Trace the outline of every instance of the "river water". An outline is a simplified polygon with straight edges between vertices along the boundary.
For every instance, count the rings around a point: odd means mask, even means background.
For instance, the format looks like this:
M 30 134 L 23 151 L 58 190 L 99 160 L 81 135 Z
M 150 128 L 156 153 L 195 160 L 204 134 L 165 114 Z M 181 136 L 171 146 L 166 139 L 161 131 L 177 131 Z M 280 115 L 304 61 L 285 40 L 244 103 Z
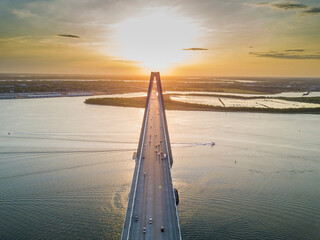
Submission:
M 178 209 L 183 239 L 320 239 L 320 115 L 201 112 L 167 111 L 167 116 L 174 160 L 172 172 L 175 187 L 179 190 L 180 198 Z M 120 238 L 134 166 L 132 156 L 137 146 L 143 114 L 143 109 L 88 105 L 84 104 L 85 97 L 0 100 L 0 239 L 116 239 Z M 215 142 L 216 146 L 209 146 L 211 141 Z

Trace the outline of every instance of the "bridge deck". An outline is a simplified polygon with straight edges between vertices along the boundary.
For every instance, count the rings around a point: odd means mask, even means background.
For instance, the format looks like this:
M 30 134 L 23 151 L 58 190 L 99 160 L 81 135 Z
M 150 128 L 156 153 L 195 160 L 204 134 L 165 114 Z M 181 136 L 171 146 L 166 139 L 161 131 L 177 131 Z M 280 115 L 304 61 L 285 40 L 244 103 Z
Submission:
M 172 160 L 170 143 L 168 134 L 162 97 L 162 92 L 160 78 L 159 74 L 157 80 L 157 85 L 153 87 L 153 74 L 151 77 L 145 112 L 145 117 L 142 128 L 135 169 L 128 204 L 122 235 L 122 239 L 181 239 L 179 224 L 171 174 L 171 168 Z M 164 232 L 161 231 L 161 227 L 164 227 Z

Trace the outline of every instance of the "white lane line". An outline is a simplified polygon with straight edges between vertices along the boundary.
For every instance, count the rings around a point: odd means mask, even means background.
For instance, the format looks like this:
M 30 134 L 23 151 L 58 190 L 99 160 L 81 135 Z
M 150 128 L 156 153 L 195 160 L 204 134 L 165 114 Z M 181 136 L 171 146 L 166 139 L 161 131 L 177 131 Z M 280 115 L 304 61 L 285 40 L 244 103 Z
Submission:
M 144 147 L 144 142 L 146 130 L 146 126 L 148 121 L 149 111 L 149 107 L 151 98 L 151 94 L 152 90 L 151 90 L 147 108 L 146 120 L 145 123 L 143 136 L 141 148 L 139 157 L 138 170 L 136 178 L 134 193 L 133 198 L 130 217 L 128 228 L 127 240 L 129 240 L 130 232 L 131 225 L 133 212 L 134 208 L 135 198 L 136 193 L 137 185 L 138 180 L 140 171 L 140 165 L 141 161 L 142 151 Z
M 121 234 L 121 238 L 119 239 L 123 239 L 124 229 L 125 231 L 125 225 L 127 220 L 126 219 L 128 210 L 128 206 L 126 210 L 124 223 L 123 226 L 124 224 L 123 229 Z M 130 195 L 129 193 L 129 196 L 128 205 L 130 200 Z M 132 190 L 132 186 L 130 189 L 130 193 Z M 136 175 L 137 174 L 133 175 L 136 176 Z M 136 171 L 135 173 L 137 173 Z
M 166 147 L 168 155 L 168 164 L 171 181 L 172 185 L 172 189 L 174 201 L 174 206 L 176 214 L 178 229 L 179 235 L 179 239 L 182 240 L 180 227 L 178 214 L 177 209 L 175 196 L 173 184 L 170 163 L 169 158 L 170 160 L 170 156 L 168 148 L 168 144 L 167 140 L 166 131 L 164 129 L 168 129 L 163 127 L 166 127 L 164 126 L 165 122 L 164 123 L 164 118 L 163 113 L 164 115 L 164 109 L 162 104 L 163 102 L 162 93 L 161 95 L 161 101 L 159 101 L 161 106 L 161 116 L 163 121 L 162 122 L 163 128 L 164 134 L 166 141 Z

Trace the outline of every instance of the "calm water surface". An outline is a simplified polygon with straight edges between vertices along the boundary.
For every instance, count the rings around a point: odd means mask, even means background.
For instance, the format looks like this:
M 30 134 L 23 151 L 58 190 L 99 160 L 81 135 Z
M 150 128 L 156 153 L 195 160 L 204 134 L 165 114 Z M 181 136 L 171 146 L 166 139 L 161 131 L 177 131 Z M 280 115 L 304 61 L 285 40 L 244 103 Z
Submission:
M 172 172 L 175 186 L 180 192 L 180 203 L 178 208 L 183 239 L 320 239 L 320 115 L 198 112 L 168 111 L 167 115 L 174 159 Z M 71 98 L 0 100 L 0 239 L 119 239 L 121 232 L 134 165 L 132 155 L 137 146 L 143 113 L 142 109 L 87 105 L 83 103 L 84 97 Z M 207 143 L 215 141 L 216 145 L 212 147 Z

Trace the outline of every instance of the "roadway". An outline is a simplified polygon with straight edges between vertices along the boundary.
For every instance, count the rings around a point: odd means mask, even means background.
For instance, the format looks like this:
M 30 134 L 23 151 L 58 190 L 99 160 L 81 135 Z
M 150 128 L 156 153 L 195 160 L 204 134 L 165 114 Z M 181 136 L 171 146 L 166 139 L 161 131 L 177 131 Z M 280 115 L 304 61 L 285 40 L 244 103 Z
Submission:
M 120 239 L 181 239 L 179 223 L 175 201 L 171 172 L 171 152 L 169 139 L 166 129 L 167 129 L 164 110 L 162 98 L 162 89 L 159 94 L 157 90 L 157 85 L 150 82 L 149 91 L 149 96 L 147 99 L 145 118 L 143 123 L 138 152 L 138 156 L 134 173 L 122 235 Z

